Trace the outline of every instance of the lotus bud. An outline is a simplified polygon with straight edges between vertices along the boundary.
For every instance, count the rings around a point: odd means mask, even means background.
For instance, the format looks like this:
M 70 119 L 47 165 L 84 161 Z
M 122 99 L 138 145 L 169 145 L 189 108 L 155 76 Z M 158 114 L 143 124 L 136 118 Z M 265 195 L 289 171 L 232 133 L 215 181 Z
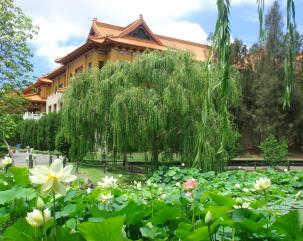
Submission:
M 211 213 L 212 212 L 208 211 L 205 217 L 205 223 L 208 225 L 210 225 L 212 221 L 213 218 Z
M 38 209 L 43 209 L 45 206 L 45 202 L 39 197 L 38 197 L 36 206 L 37 206 Z
M 50 209 L 45 209 L 43 212 L 39 210 L 35 209 L 32 212 L 28 213 L 27 214 L 26 219 L 27 221 L 32 227 L 37 228 L 42 226 L 47 223 L 52 219 L 51 214 L 49 210 Z
M 145 225 L 149 228 L 152 229 L 153 227 L 152 223 L 150 222 L 149 222 Z

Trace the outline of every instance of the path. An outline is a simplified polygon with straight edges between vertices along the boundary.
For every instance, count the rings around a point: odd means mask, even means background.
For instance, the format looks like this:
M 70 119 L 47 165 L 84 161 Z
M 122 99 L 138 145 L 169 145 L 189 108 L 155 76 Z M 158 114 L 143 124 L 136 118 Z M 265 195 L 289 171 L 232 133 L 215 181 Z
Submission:
M 27 159 L 28 155 L 27 153 L 23 153 L 19 152 L 20 153 L 14 153 L 14 157 L 15 165 L 18 166 L 27 166 L 26 157 Z M 36 165 L 39 165 L 43 164 L 44 165 L 49 163 L 49 157 L 48 155 L 40 154 L 36 154 Z

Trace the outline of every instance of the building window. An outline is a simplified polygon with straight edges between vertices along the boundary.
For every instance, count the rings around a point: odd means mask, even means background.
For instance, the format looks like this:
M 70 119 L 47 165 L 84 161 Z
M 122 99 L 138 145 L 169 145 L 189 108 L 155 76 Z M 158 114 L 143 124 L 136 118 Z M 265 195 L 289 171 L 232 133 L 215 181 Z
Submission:
M 54 112 L 57 112 L 57 104 L 54 104 Z
M 59 88 L 64 88 L 64 83 L 60 83 L 59 86 Z
M 92 67 L 92 63 L 90 61 L 88 64 L 88 69 L 91 69 Z
M 48 106 L 48 111 L 50 114 L 51 110 L 51 106 Z
M 81 67 L 77 67 L 75 70 L 75 75 L 82 72 L 83 70 L 83 66 L 79 66 Z
M 99 69 L 102 69 L 104 65 L 104 61 L 99 61 L 98 66 Z

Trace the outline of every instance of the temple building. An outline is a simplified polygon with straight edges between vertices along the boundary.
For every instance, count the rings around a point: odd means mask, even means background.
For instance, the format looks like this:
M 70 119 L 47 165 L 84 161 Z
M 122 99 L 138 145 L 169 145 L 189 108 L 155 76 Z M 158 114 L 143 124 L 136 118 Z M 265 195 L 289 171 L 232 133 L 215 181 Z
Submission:
M 185 50 L 190 51 L 197 60 L 202 61 L 207 60 L 210 50 L 209 46 L 184 40 L 164 36 L 153 33 L 146 23 L 141 14 L 139 19 L 124 27 L 109 24 L 101 22 L 94 18 L 86 41 L 84 44 L 65 56 L 54 60 L 62 66 L 49 73 L 40 77 L 37 81 L 24 90 L 24 97 L 29 101 L 28 112 L 24 117 L 26 119 L 35 119 L 39 118 L 39 113 L 58 112 L 62 107 L 62 102 L 61 97 L 66 88 L 68 88 L 70 79 L 78 73 L 93 68 L 102 68 L 106 61 L 132 61 L 138 55 L 146 50 L 153 50 L 162 51 L 168 49 Z

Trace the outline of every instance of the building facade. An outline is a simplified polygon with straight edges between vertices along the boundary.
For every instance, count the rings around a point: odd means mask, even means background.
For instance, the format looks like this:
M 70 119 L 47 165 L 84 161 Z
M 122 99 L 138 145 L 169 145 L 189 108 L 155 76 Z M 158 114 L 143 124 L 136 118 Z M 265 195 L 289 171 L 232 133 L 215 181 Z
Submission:
M 94 68 L 100 68 L 108 61 L 131 61 L 147 49 L 150 50 L 162 51 L 168 49 L 191 51 L 196 60 L 202 61 L 207 60 L 210 52 L 210 47 L 206 45 L 155 34 L 151 31 L 141 15 L 138 19 L 125 27 L 122 27 L 100 22 L 94 17 L 86 42 L 75 50 L 63 57 L 54 60 L 62 66 L 41 77 L 34 83 L 23 91 L 24 97 L 29 101 L 28 112 L 33 113 L 58 112 L 62 107 L 62 96 L 64 92 L 69 85 L 71 78 L 78 73 Z

